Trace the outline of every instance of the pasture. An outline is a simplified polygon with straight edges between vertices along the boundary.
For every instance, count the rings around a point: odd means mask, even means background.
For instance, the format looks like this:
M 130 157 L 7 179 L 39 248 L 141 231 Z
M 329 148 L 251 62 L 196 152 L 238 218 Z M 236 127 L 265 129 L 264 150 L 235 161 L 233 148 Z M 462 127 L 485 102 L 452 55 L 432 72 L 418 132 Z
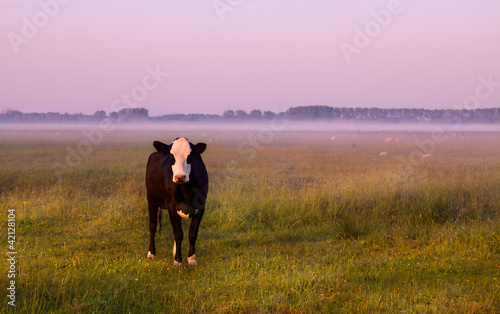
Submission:
M 71 312 L 138 313 L 272 312 L 299 313 L 317 312 L 350 313 L 427 313 L 431 312 L 492 313 L 500 311 L 500 133 L 465 133 L 462 138 L 449 133 L 438 143 L 426 132 L 371 133 L 343 132 L 277 132 L 267 137 L 255 130 L 231 132 L 116 131 L 104 135 L 102 141 L 91 147 L 78 146 L 85 137 L 77 130 L 16 131 L 0 130 L 0 204 L 2 248 L 7 252 L 7 218 L 9 209 L 16 209 L 16 311 L 31 313 Z M 164 214 L 162 234 L 157 236 L 157 259 L 147 260 L 149 234 L 144 179 L 147 158 L 153 150 L 152 140 L 168 142 L 179 136 L 187 136 L 192 143 L 205 142 L 209 145 L 203 156 L 211 180 L 205 215 L 201 224 L 197 245 L 198 267 L 187 267 L 187 238 L 183 241 L 184 265 L 180 269 L 173 267 L 172 249 L 173 237 L 168 217 Z M 0 312 L 7 312 L 8 265 L 4 260 L 0 268 Z M 418 143 L 425 143 L 432 152 L 430 158 L 422 158 L 423 152 Z

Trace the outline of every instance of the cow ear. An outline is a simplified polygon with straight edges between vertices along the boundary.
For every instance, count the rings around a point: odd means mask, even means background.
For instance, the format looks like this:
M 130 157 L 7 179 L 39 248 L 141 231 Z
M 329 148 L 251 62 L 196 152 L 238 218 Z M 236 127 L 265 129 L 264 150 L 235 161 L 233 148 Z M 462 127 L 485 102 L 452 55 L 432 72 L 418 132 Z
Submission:
M 156 149 L 158 152 L 167 154 L 170 153 L 171 148 L 170 146 L 158 141 L 154 141 L 153 144 L 153 145 Z
M 208 144 L 202 143 L 196 143 L 198 144 L 194 145 L 194 150 L 196 153 L 201 155 L 206 149 L 207 145 Z

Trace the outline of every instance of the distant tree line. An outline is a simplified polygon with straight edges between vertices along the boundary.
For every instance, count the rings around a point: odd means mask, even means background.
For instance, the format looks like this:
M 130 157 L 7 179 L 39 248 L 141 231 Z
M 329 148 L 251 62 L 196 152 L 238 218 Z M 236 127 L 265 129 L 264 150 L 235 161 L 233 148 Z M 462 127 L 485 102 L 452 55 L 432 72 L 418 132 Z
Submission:
M 108 118 L 116 123 L 141 122 L 153 121 L 158 122 L 183 121 L 229 122 L 270 120 L 276 118 L 283 118 L 297 120 L 324 120 L 373 122 L 408 123 L 484 123 L 488 124 L 500 123 L 500 108 L 476 109 L 467 110 L 441 109 L 430 110 L 426 109 L 397 109 L 363 108 L 334 107 L 324 106 L 300 106 L 290 108 L 285 112 L 275 113 L 270 111 L 252 110 L 248 112 L 241 110 L 226 110 L 222 115 L 210 114 L 173 114 L 150 117 L 147 108 L 126 108 L 116 112 L 112 112 L 108 114 L 104 111 L 97 111 L 91 115 L 47 112 L 49 113 L 24 113 L 13 110 L 3 110 L 0 116 L 0 123 L 97 123 Z
M 357 108 L 318 106 L 301 106 L 290 108 L 287 112 L 290 118 L 304 120 L 317 120 L 315 119 L 330 120 L 365 121 L 398 123 L 399 122 L 413 122 L 420 123 L 424 122 L 447 123 L 454 123 L 458 122 L 469 123 L 500 123 L 500 108 L 476 109 L 467 110 L 449 109 L 420 109 L 412 108 L 408 109 L 404 108 L 396 109 L 366 108 Z

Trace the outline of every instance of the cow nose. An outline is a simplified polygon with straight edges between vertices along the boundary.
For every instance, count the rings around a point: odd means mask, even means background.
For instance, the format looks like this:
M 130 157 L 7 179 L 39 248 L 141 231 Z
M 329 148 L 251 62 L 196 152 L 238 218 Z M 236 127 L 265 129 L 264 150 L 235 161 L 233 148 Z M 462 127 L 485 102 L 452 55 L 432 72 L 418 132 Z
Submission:
M 186 180 L 186 175 L 176 175 L 175 177 L 175 181 L 180 183 L 184 183 Z

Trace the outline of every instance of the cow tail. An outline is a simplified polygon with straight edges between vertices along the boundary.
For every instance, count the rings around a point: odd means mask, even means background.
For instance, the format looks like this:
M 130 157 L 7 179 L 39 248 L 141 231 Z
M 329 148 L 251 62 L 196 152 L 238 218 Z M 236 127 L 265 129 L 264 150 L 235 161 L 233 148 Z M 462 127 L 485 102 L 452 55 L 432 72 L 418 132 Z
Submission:
M 160 207 L 158 211 L 158 217 L 157 215 L 159 222 L 159 235 L 161 235 L 162 223 L 163 209 Z

